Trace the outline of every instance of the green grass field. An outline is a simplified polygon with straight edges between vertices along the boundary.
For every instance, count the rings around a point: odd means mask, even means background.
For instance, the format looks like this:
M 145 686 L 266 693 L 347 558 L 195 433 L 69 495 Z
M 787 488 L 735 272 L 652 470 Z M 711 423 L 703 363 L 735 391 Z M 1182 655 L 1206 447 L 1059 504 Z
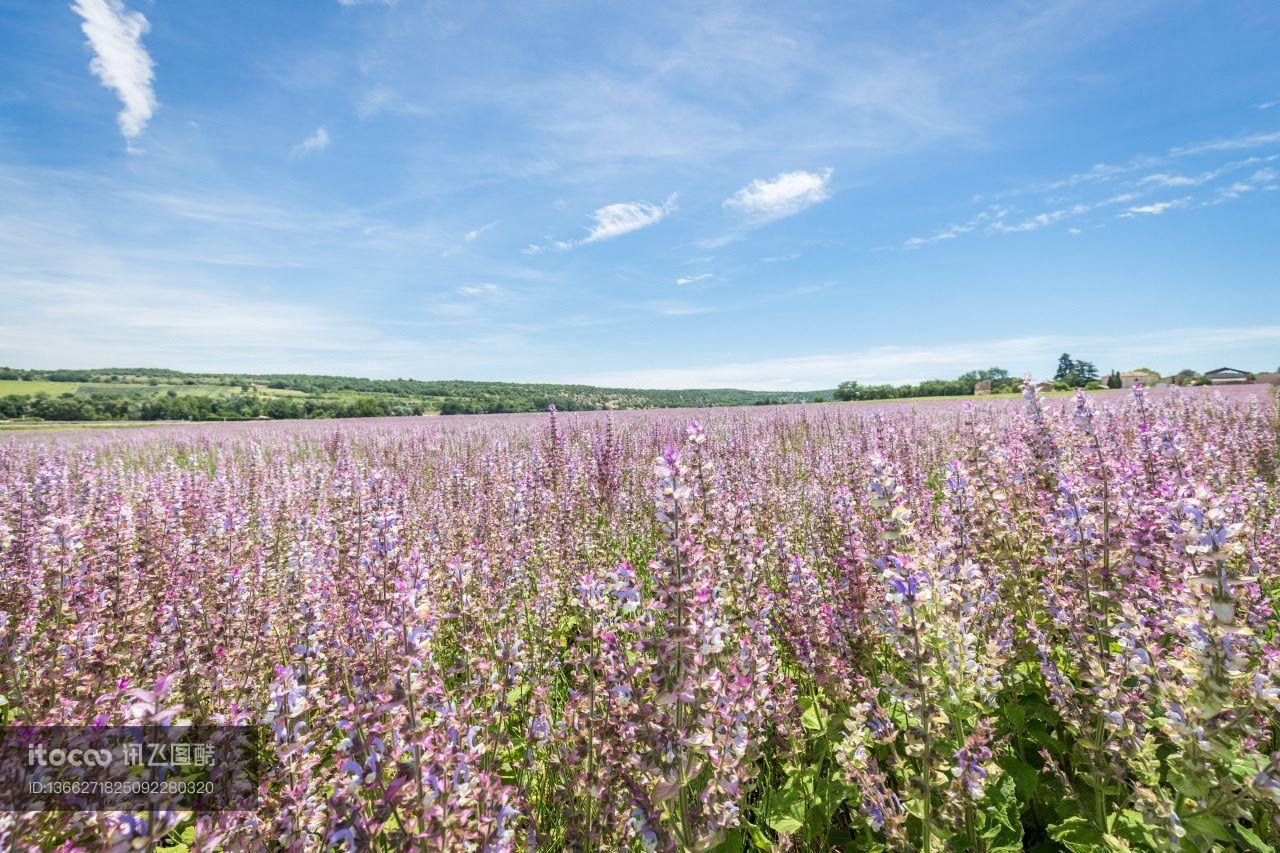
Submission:
M 162 383 L 155 385 L 140 383 L 92 383 L 56 382 L 41 380 L 0 380 L 0 396 L 46 394 L 51 396 L 72 393 L 82 396 L 92 395 L 111 396 L 141 396 L 167 393 L 172 391 L 181 396 L 198 395 L 202 396 L 221 397 L 244 393 L 238 385 Z M 274 389 L 256 385 L 259 394 L 268 397 L 307 397 L 304 392 L 287 389 Z M 353 398 L 360 395 L 352 393 Z
M 53 395 L 75 391 L 78 386 L 74 383 L 53 382 L 38 380 L 31 381 L 23 380 L 0 380 L 0 396 L 11 395 L 31 395 L 42 393 Z

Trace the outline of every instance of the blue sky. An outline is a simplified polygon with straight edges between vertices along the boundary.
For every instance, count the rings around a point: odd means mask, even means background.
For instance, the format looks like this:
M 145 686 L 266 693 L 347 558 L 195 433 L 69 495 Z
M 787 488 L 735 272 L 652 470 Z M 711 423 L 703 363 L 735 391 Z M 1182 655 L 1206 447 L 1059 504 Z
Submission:
M 844 380 L 906 382 L 993 365 L 1045 375 L 1064 348 L 1107 369 L 1276 369 L 1280 358 L 1280 9 L 1273 2 L 762 3 L 492 4 L 473 2 L 0 0 L 0 364 L 36 367 L 135 366 L 682 387 L 823 388 Z

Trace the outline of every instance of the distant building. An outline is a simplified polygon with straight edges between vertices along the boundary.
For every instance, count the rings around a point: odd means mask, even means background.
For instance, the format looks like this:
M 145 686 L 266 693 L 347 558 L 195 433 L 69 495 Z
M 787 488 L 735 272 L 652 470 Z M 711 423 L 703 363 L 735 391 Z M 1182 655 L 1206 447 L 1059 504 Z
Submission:
M 1036 389 L 1042 392 L 1046 392 L 1055 390 L 1055 382 L 1046 380 L 1036 383 Z
M 1120 387 L 1124 389 L 1129 389 L 1139 382 L 1145 387 L 1153 387 L 1160 381 L 1161 377 L 1157 373 L 1141 370 L 1136 371 L 1126 371 L 1120 372 Z
M 1280 372 L 1268 372 L 1264 373 L 1256 374 L 1255 381 L 1275 386 L 1280 386 Z
M 1242 384 L 1250 381 L 1250 374 L 1246 371 L 1226 367 L 1222 367 L 1217 369 L 1209 371 L 1204 374 L 1204 378 L 1211 384 Z
M 992 383 L 990 379 L 978 381 L 974 386 L 973 393 L 976 395 L 990 395 L 992 392 Z

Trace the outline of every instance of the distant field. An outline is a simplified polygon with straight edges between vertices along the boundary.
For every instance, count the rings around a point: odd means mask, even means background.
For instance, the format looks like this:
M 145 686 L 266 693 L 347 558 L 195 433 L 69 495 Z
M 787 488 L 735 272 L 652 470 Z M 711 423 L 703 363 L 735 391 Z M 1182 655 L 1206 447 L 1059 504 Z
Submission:
M 170 421 L 80 421 L 58 422 L 32 421 L 0 421 L 0 433 L 10 432 L 57 431 L 78 430 L 131 429 L 169 425 L 175 423 Z
M 77 386 L 76 393 L 82 395 L 96 394 L 106 396 L 138 396 L 167 393 L 172 391 L 181 396 L 193 395 L 212 396 L 226 396 L 241 391 L 238 387 L 224 385 L 206 384 L 189 385 L 181 384 L 160 384 L 154 385 L 138 384 L 96 383 L 84 383 Z
M 0 380 L 0 395 L 34 395 L 43 393 L 53 396 L 69 393 L 80 395 L 123 396 L 144 396 L 174 392 L 180 396 L 198 395 L 202 396 L 223 397 L 245 392 L 237 385 L 164 383 L 153 385 L 142 383 L 92 383 L 56 382 L 41 380 Z M 274 389 L 259 385 L 256 388 L 259 394 L 269 397 L 307 397 L 304 392 L 287 389 Z M 353 398 L 360 395 L 352 393 Z
M 11 395 L 31 395 L 42 393 L 53 395 L 68 392 L 74 392 L 77 387 L 75 383 L 66 383 L 37 380 L 0 380 L 0 396 Z

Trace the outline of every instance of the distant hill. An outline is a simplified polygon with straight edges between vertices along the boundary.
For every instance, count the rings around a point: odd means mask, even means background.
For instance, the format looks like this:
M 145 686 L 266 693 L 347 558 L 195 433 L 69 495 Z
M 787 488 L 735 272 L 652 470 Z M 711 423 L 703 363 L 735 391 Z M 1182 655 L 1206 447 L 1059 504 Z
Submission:
M 0 369 L 0 419 L 36 418 L 46 420 L 197 420 L 356 417 L 426 414 L 467 414 L 541 411 L 552 405 L 563 411 L 585 410 L 785 404 L 832 398 L 833 391 L 795 392 L 766 392 L 731 389 L 666 390 L 594 387 L 585 385 L 463 381 L 387 380 L 304 374 L 187 373 L 159 368 L 107 368 L 78 370 Z

